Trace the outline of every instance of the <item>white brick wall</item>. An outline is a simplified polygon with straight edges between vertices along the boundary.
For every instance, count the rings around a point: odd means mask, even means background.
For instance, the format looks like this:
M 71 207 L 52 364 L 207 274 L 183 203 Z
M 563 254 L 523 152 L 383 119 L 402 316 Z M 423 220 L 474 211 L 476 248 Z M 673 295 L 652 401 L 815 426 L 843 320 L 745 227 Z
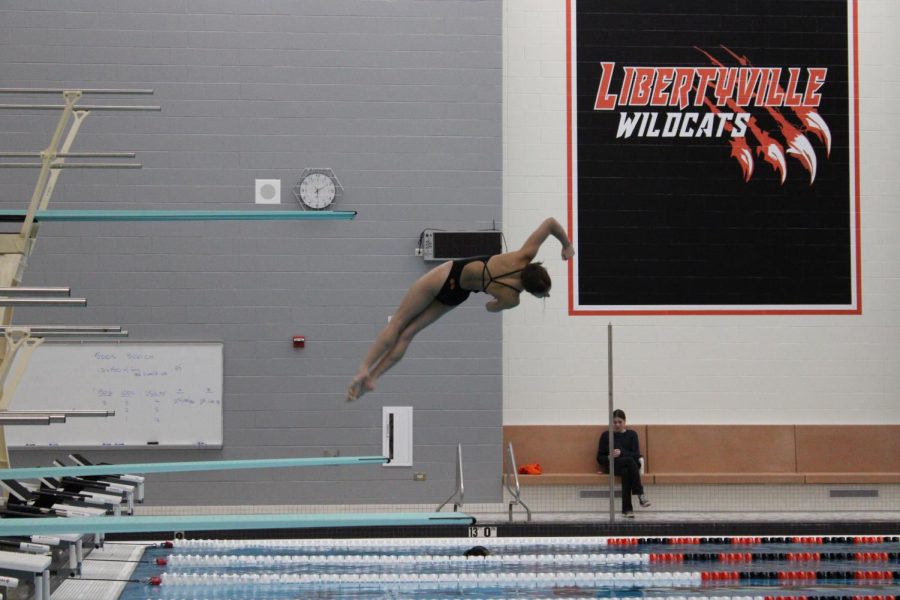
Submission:
M 530 298 L 504 316 L 504 424 L 572 424 L 604 421 L 607 407 L 607 322 L 614 324 L 615 400 L 634 423 L 900 423 L 900 193 L 900 176 L 894 162 L 900 153 L 900 110 L 895 99 L 900 95 L 900 46 L 895 31 L 900 22 L 900 4 L 890 1 L 859 0 L 859 44 L 862 268 L 863 314 L 859 316 L 568 317 L 567 312 L 567 270 L 551 240 L 538 258 L 547 262 L 557 290 L 546 303 Z M 511 0 L 504 3 L 504 223 L 509 244 L 516 247 L 546 215 L 566 223 L 566 53 L 565 1 Z

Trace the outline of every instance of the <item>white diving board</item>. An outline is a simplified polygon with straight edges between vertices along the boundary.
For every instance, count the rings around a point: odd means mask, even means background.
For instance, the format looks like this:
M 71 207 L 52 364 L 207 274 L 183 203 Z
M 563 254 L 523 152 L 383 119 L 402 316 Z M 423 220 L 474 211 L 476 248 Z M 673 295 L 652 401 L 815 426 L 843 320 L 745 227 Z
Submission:
M 463 513 L 355 513 L 299 514 L 223 515 L 106 517 L 28 518 L 0 519 L 0 536 L 73 533 L 141 533 L 145 532 L 280 529 L 298 529 L 343 527 L 473 525 L 476 519 Z
M 305 211 L 301 210 L 277 211 L 232 210 L 37 210 L 34 216 L 35 221 L 70 221 L 92 222 L 113 221 L 210 221 L 233 220 L 351 220 L 357 215 L 356 211 Z M 27 210 L 0 210 L 0 221 L 23 221 L 27 214 Z
M 364 456 L 362 457 L 323 457 L 206 461 L 107 464 L 99 465 L 0 469 L 0 480 L 31 479 L 45 477 L 53 477 L 133 474 L 183 472 L 272 468 L 292 468 L 296 467 L 383 464 L 389 462 L 388 458 L 381 456 Z

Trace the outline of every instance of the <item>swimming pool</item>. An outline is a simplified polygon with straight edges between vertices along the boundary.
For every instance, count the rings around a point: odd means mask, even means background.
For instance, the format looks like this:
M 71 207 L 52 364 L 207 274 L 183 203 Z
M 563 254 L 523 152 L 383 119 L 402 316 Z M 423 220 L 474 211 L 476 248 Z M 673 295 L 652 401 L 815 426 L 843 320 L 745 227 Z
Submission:
M 657 598 L 664 599 L 735 598 L 751 599 L 782 598 L 894 599 L 900 594 L 900 538 L 879 536 L 827 537 L 721 537 L 629 538 L 585 537 L 472 539 L 468 538 L 417 538 L 262 540 L 185 540 L 173 542 L 173 548 L 149 547 L 133 577 L 145 580 L 156 577 L 160 585 L 129 584 L 121 596 L 123 600 L 207 598 L 225 599 L 348 598 Z M 488 556 L 464 556 L 476 543 L 490 551 Z M 164 566 L 155 564 L 159 558 L 168 563 Z

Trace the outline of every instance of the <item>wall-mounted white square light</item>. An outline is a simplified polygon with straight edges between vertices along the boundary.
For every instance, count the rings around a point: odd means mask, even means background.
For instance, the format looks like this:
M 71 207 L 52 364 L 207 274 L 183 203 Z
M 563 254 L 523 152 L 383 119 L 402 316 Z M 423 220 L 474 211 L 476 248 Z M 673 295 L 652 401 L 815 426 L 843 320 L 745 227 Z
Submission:
M 281 179 L 255 179 L 255 204 L 281 204 Z
M 413 407 L 383 406 L 383 455 L 392 460 L 382 466 L 388 467 L 409 467 L 413 465 Z

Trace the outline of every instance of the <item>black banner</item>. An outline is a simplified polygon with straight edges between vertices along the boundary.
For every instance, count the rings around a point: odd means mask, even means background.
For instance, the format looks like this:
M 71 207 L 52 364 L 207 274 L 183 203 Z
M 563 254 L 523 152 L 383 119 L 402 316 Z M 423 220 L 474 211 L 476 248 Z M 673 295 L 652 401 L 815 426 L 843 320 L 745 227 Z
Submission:
M 855 0 L 781 0 L 777 2 L 697 0 L 569 0 L 570 165 L 571 215 L 578 253 L 572 264 L 571 314 L 645 313 L 818 314 L 859 314 L 859 251 L 855 91 Z

